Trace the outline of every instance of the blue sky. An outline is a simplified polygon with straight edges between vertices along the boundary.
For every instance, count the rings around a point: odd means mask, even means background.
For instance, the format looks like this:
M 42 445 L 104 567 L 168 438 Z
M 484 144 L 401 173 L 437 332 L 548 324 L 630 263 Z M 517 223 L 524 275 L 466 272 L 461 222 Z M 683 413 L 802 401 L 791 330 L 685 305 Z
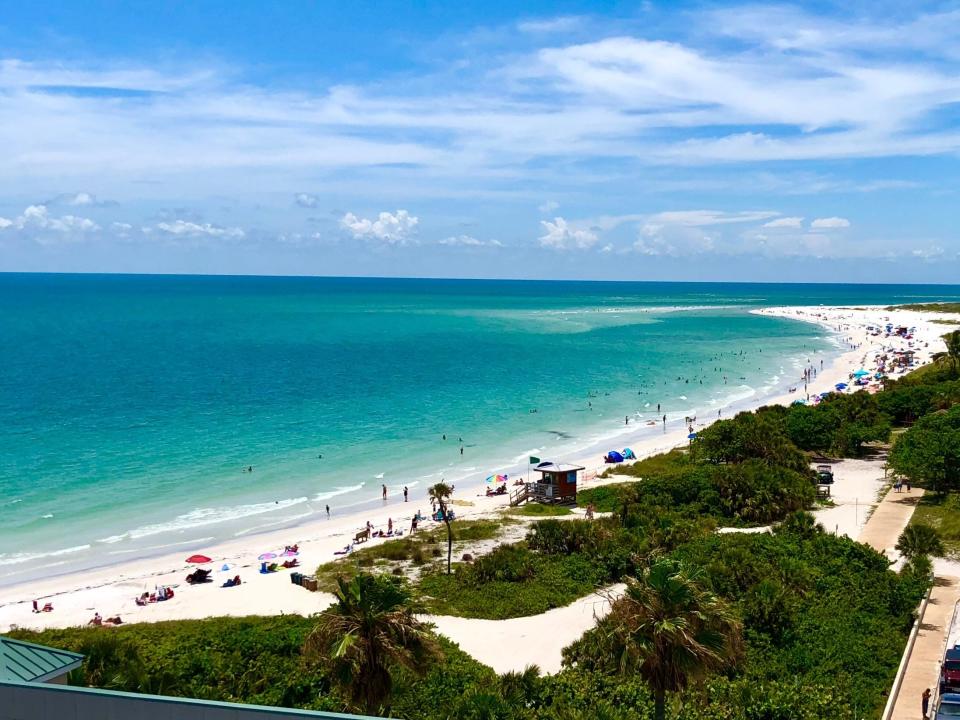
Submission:
M 7 4 L 0 21 L 0 270 L 638 279 L 957 282 L 960 275 L 957 198 L 960 122 L 960 7 L 955 3 L 744 4 L 663 2 L 439 3 L 225 2 L 63 2 Z

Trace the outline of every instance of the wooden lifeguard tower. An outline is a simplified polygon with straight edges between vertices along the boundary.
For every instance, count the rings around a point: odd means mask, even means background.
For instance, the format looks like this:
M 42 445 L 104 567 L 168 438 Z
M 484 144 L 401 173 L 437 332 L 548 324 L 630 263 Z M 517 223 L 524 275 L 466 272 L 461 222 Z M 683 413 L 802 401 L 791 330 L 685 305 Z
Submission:
M 544 504 L 575 503 L 577 490 L 577 475 L 585 467 L 566 463 L 543 462 L 532 468 L 536 472 L 541 473 L 541 481 L 526 483 L 511 494 L 510 501 L 510 506 L 516 506 L 528 501 L 540 502 Z

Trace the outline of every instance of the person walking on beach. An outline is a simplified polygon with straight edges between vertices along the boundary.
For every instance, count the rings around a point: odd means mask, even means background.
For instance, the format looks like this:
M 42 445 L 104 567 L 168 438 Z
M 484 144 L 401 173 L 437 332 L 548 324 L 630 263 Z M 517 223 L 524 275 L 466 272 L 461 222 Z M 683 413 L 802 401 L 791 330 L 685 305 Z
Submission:
M 929 706 L 931 694 L 930 688 L 928 688 L 923 691 L 921 698 L 922 710 L 922 717 L 926 720 L 928 717 Z
M 387 488 L 385 484 L 382 484 L 382 498 L 385 502 L 387 499 Z
M 403 492 L 404 502 L 408 502 L 408 487 L 404 485 Z
M 329 504 L 326 504 L 325 509 L 326 509 L 326 513 L 328 520 L 330 517 L 330 508 Z

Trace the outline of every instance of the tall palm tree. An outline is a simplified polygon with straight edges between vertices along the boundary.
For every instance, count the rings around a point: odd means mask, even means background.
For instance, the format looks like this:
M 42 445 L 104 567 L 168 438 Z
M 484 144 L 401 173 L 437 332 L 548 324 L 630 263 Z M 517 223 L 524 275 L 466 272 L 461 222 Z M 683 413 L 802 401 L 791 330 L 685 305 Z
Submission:
M 429 497 L 436 502 L 439 507 L 447 533 L 448 554 L 447 561 L 447 574 L 451 574 L 452 552 L 452 541 L 453 543 L 452 530 L 449 515 L 447 508 L 447 503 L 452 494 L 453 490 L 447 483 L 440 482 L 429 488 Z
M 615 653 L 620 674 L 640 674 L 654 695 L 655 720 L 664 719 L 666 693 L 679 691 L 702 680 L 710 673 L 737 662 L 741 654 L 742 626 L 727 604 L 700 584 L 702 573 L 667 559 L 655 562 L 636 579 L 629 579 L 625 594 L 614 602 L 606 623 L 608 649 Z
M 392 578 L 361 574 L 348 581 L 338 577 L 337 601 L 317 616 L 317 624 L 304 643 L 304 656 L 319 661 L 331 674 L 333 681 L 341 687 L 353 706 L 370 713 L 378 712 L 388 701 L 393 688 L 393 667 L 402 666 L 419 675 L 425 673 L 438 650 L 425 625 L 415 618 L 409 606 L 409 596 L 400 583 Z
M 946 343 L 948 355 L 953 366 L 954 374 L 960 373 L 960 330 L 956 330 L 945 335 L 944 338 Z
M 939 534 L 935 528 L 923 523 L 914 523 L 907 526 L 899 537 L 895 548 L 909 561 L 921 556 L 943 556 L 944 548 Z

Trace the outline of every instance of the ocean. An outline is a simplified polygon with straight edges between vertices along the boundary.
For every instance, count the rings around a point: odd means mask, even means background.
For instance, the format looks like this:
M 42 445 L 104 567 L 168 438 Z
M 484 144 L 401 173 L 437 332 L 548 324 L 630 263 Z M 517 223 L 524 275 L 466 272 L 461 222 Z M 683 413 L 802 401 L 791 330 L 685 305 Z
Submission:
M 525 472 L 528 455 L 562 460 L 605 445 L 616 449 L 628 416 L 633 430 L 657 416 L 658 402 L 671 423 L 782 391 L 808 359 L 838 352 L 837 340 L 812 324 L 753 315 L 748 310 L 771 305 L 872 304 L 960 299 L 960 287 L 424 280 L 390 279 L 0 274 L 0 584 L 212 543 L 321 517 L 327 504 L 338 514 L 378 501 L 382 482 L 394 494 L 407 485 L 415 502 L 438 480 L 468 484 L 496 472 Z

